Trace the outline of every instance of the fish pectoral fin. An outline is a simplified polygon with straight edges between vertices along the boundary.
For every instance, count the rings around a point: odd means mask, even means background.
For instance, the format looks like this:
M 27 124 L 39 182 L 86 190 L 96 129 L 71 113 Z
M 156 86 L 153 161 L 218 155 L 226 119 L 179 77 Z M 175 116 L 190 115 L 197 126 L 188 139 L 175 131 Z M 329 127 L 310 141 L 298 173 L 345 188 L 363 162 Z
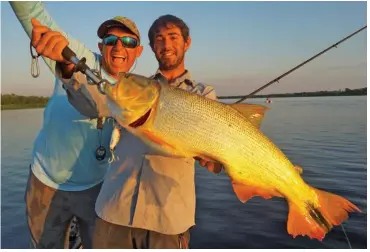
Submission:
M 168 157 L 181 158 L 189 158 L 193 157 L 192 153 L 186 150 L 176 147 L 173 145 L 167 142 L 160 137 L 159 137 L 154 133 L 148 130 L 141 130 L 135 134 L 149 146 L 152 148 L 151 153 L 153 154 L 160 155 Z
M 280 193 L 272 189 L 271 190 L 267 190 L 263 188 L 253 185 L 253 186 L 240 183 L 233 181 L 232 182 L 232 186 L 235 193 L 239 200 L 243 203 L 256 196 L 259 196 L 265 199 L 269 199 L 275 196 L 279 197 L 283 197 Z
M 232 108 L 236 110 L 244 116 L 248 121 L 252 123 L 255 127 L 260 128 L 261 123 L 264 117 L 264 115 L 265 111 L 269 109 L 268 107 L 261 105 L 255 104 L 251 104 L 238 103 L 234 104 L 229 104 Z
M 157 136 L 153 133 L 147 130 L 143 131 L 141 131 L 141 134 L 147 139 L 156 144 L 168 150 L 168 149 L 172 149 L 175 150 L 176 148 L 172 145 L 166 142 L 161 138 Z

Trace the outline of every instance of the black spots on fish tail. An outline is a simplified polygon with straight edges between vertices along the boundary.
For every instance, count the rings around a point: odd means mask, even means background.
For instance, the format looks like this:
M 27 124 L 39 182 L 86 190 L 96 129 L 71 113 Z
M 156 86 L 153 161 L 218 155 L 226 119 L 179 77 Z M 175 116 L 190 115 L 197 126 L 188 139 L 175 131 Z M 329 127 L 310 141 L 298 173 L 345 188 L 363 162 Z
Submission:
M 331 229 L 331 225 L 325 218 L 321 213 L 320 210 L 310 203 L 306 203 L 309 211 L 310 216 L 314 219 L 317 223 L 326 228 L 327 232 L 328 231 Z

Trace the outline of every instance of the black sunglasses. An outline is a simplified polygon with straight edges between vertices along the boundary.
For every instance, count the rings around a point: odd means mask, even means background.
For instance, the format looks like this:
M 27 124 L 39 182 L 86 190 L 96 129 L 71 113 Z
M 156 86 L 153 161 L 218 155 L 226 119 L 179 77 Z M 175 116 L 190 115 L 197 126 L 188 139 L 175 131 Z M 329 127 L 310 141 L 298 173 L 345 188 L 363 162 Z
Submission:
M 120 37 L 113 35 L 107 35 L 107 36 L 103 38 L 103 43 L 106 45 L 115 46 L 119 38 L 121 41 L 123 46 L 127 48 L 134 48 L 138 46 L 138 40 L 134 38 L 127 36 Z

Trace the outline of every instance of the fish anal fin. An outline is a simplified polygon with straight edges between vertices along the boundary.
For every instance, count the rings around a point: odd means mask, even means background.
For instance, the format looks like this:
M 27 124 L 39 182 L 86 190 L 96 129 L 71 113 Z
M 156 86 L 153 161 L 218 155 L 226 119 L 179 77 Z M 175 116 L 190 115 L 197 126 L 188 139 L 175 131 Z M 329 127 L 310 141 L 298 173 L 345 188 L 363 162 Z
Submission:
M 231 107 L 236 110 L 244 116 L 248 121 L 252 123 L 255 127 L 260 128 L 261 123 L 264 117 L 264 115 L 265 111 L 269 109 L 268 107 L 262 105 L 254 104 L 237 103 L 235 104 L 230 104 Z
M 244 203 L 250 199 L 256 196 L 257 196 L 261 197 L 265 199 L 269 199 L 275 196 L 279 197 L 283 196 L 278 192 L 274 190 L 269 190 L 253 185 L 248 185 L 240 183 L 233 181 L 232 184 L 233 189 L 236 195 L 241 202 Z

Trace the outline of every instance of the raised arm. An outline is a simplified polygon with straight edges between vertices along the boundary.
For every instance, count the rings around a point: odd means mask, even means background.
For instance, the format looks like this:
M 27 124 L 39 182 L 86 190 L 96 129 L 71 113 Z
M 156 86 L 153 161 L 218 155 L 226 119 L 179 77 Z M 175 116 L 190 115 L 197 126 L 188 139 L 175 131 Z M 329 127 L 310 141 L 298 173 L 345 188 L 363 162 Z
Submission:
M 32 27 L 31 20 L 32 18 L 36 18 L 42 24 L 54 31 L 60 32 L 64 36 L 66 37 L 69 43 L 69 47 L 74 51 L 79 58 L 85 57 L 87 61 L 87 65 L 94 66 L 96 61 L 94 53 L 84 45 L 84 44 L 73 38 L 62 30 L 52 18 L 48 12 L 45 8 L 44 3 L 39 1 L 11 1 L 10 4 L 14 12 L 24 29 L 27 35 L 31 38 L 33 25 Z M 43 59 L 49 68 L 51 72 L 55 75 L 55 61 L 45 57 Z

